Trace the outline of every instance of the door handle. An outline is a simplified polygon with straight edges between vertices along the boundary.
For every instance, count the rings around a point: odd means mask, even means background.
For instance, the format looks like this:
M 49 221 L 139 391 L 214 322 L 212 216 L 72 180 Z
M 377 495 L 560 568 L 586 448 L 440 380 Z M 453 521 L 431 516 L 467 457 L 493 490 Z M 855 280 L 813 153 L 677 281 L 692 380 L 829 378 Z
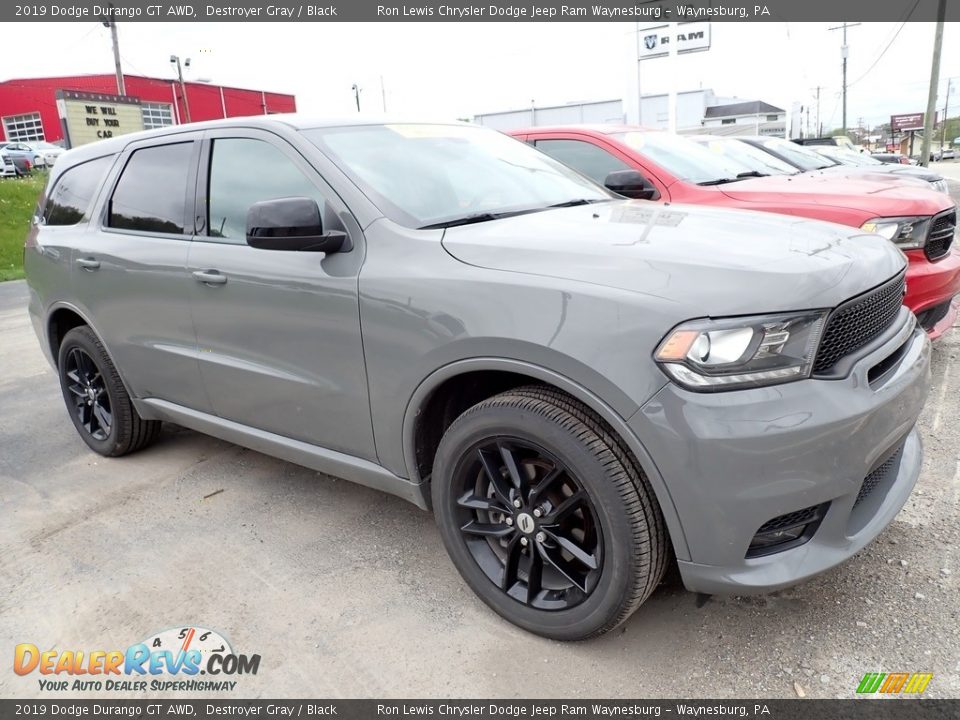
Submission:
M 76 260 L 76 264 L 83 269 L 87 271 L 92 271 L 96 270 L 100 268 L 100 262 L 94 258 L 88 258 L 79 258 Z
M 198 281 L 208 285 L 219 285 L 226 284 L 227 280 L 227 276 L 222 274 L 216 270 L 203 270 L 199 271 L 194 271 L 192 274 L 194 278 Z

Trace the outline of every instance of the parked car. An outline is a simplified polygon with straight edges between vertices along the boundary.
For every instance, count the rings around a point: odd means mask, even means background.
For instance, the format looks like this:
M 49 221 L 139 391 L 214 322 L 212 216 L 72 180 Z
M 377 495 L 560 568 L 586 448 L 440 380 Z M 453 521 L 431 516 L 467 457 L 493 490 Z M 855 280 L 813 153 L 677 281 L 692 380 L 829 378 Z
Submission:
M 518 130 L 511 133 L 624 196 L 759 210 L 830 221 L 882 234 L 906 252 L 909 259 L 907 305 L 917 313 L 924 327 L 935 340 L 951 327 L 959 311 L 953 299 L 960 293 L 960 253 L 951 252 L 958 212 L 949 196 L 920 188 L 822 174 L 758 177 L 757 171 L 722 158 L 687 138 L 662 132 L 644 130 L 628 126 L 575 126 Z M 809 149 L 781 139 L 785 145 L 807 154 Z M 610 179 L 609 174 L 630 171 Z M 826 164 L 831 161 L 816 155 Z
M 12 163 L 13 163 L 18 177 L 25 177 L 32 174 L 33 168 L 30 160 L 25 157 L 14 155 L 16 156 L 8 156 Z
M 900 178 L 913 178 L 927 183 L 929 188 L 939 192 L 949 193 L 948 183 L 942 175 L 927 168 L 898 164 L 884 163 L 866 154 L 853 152 L 841 147 L 833 146 L 815 146 L 801 148 L 799 152 L 794 149 L 784 140 L 777 138 L 749 137 L 742 140 L 795 164 L 800 169 L 810 171 L 808 166 L 816 164 L 818 171 L 875 180 L 883 182 L 893 177 Z M 825 167 L 820 166 L 824 159 L 833 164 Z
M 44 165 L 48 167 L 52 167 L 61 154 L 66 151 L 63 147 L 44 141 L 34 142 L 29 144 L 30 148 L 42 156 Z
M 960 153 L 957 149 L 951 148 L 943 148 L 936 154 L 934 159 L 937 161 L 944 161 L 957 159 Z
M 842 136 L 807 138 L 797 138 L 791 140 L 798 145 L 820 146 L 843 147 L 853 151 L 857 147 L 848 136 L 841 135 Z
M 916 162 L 907 156 L 897 153 L 872 153 L 870 156 L 884 163 L 900 164 L 905 165 L 917 164 Z
M 799 218 L 678 204 L 667 207 L 622 199 L 533 149 L 489 129 L 465 125 L 322 123 L 290 115 L 194 124 L 105 140 L 66 152 L 54 167 L 25 248 L 30 314 L 42 346 L 57 372 L 70 419 L 90 449 L 115 457 L 148 446 L 169 421 L 398 495 L 434 513 L 452 562 L 480 598 L 503 617 L 532 632 L 565 641 L 595 636 L 620 624 L 650 595 L 675 557 L 687 588 L 703 593 L 768 591 L 804 580 L 852 557 L 891 522 L 911 492 L 922 464 L 916 423 L 929 387 L 929 341 L 901 301 L 906 265 L 902 252 L 875 234 Z
M 0 151 L 14 159 L 21 158 L 28 160 L 30 164 L 31 168 L 42 168 L 45 163 L 42 153 L 33 149 L 30 145 L 20 142 L 0 142 Z
M 0 155 L 0 177 L 16 177 L 18 173 L 17 169 L 12 159 L 5 155 Z

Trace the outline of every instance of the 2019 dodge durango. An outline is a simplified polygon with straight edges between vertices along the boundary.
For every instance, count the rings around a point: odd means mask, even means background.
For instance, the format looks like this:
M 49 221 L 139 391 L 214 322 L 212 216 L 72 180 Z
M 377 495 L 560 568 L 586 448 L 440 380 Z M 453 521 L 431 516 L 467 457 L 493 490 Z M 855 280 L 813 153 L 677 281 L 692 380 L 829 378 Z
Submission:
M 907 499 L 921 469 L 921 447 L 914 427 L 928 391 L 930 342 L 901 301 L 907 262 L 891 242 L 857 229 L 774 214 L 624 200 L 527 145 L 490 130 L 462 125 L 322 122 L 292 115 L 179 126 L 114 138 L 67 151 L 54 166 L 25 247 L 30 314 L 41 344 L 58 375 L 66 408 L 79 435 L 94 452 L 115 457 L 148 447 L 168 421 L 400 496 L 434 513 L 452 562 L 481 599 L 506 619 L 536 634 L 567 640 L 595 636 L 620 624 L 649 596 L 674 561 L 689 589 L 705 593 L 766 591 L 795 583 L 847 560 L 887 527 Z
M 764 172 L 731 163 L 686 138 L 657 131 L 646 131 L 630 126 L 577 126 L 520 130 L 510 133 L 603 184 L 610 173 L 617 173 L 615 191 L 635 197 L 766 211 L 829 221 L 879 233 L 903 250 L 909 260 L 906 302 L 934 340 L 953 326 L 959 312 L 956 298 L 960 292 L 960 253 L 952 247 L 957 225 L 957 208 L 948 195 L 922 188 L 906 187 L 898 182 L 883 182 L 818 174 L 760 177 Z M 799 152 L 812 153 L 809 149 L 783 140 L 779 141 Z

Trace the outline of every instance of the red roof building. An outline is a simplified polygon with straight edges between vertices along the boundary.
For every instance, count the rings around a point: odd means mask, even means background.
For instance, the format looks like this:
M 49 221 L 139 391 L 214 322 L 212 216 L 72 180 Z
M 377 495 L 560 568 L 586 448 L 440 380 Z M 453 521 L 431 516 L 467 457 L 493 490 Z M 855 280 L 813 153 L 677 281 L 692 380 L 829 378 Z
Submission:
M 297 109 L 294 95 L 185 81 L 186 103 L 177 80 L 153 78 L 124 74 L 126 96 L 140 99 L 145 130 L 187 122 L 187 107 L 192 122 L 232 117 L 293 112 Z M 64 134 L 57 104 L 57 91 L 75 91 L 85 93 L 117 94 L 116 76 L 110 74 L 16 79 L 0 82 L 0 140 L 26 142 L 44 140 L 50 142 L 63 141 Z

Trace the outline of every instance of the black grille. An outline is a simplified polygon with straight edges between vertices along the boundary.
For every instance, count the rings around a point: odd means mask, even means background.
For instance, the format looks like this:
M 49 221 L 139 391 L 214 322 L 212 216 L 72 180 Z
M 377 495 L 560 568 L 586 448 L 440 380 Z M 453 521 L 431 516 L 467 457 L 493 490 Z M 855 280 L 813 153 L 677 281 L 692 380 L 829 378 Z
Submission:
M 896 450 L 889 458 L 871 472 L 865 477 L 853 507 L 855 508 L 865 499 L 886 479 L 893 468 L 902 451 L 902 447 Z
M 932 261 L 942 258 L 948 254 L 955 234 L 957 219 L 957 213 L 955 208 L 940 214 L 934 217 L 929 230 L 924 250 L 927 258 Z
M 818 512 L 821 506 L 817 505 L 789 513 L 773 518 L 760 527 L 756 534 L 767 533 L 808 524 L 818 518 Z
M 927 331 L 932 330 L 938 322 L 945 318 L 950 310 L 952 300 L 948 300 L 940 304 L 926 309 L 917 314 L 917 319 L 920 325 Z
M 901 274 L 879 287 L 849 301 L 837 308 L 829 317 L 815 360 L 813 370 L 815 374 L 826 373 L 841 359 L 867 344 L 891 326 L 902 303 L 905 286 L 905 276 Z

